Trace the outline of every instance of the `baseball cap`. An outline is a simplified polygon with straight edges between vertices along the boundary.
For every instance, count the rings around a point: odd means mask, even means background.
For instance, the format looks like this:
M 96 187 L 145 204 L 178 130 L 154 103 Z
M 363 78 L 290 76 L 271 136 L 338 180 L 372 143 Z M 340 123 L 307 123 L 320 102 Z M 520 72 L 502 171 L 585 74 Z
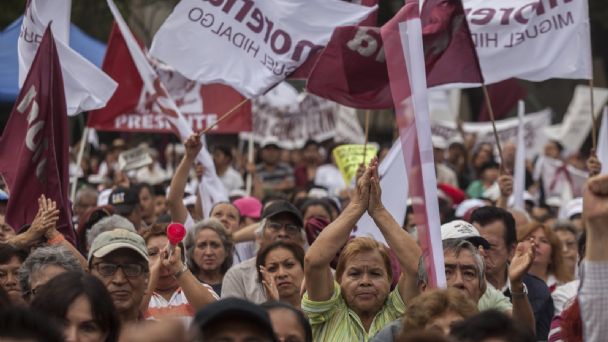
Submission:
M 130 249 L 136 252 L 147 261 L 149 260 L 146 244 L 143 238 L 136 233 L 123 229 L 116 229 L 104 232 L 97 236 L 94 240 L 89 251 L 88 258 L 89 264 L 93 257 L 102 258 L 110 253 L 123 248 Z
M 268 313 L 261 307 L 246 300 L 238 298 L 226 298 L 207 305 L 201 310 L 197 312 L 191 326 L 200 332 L 206 331 L 216 323 L 233 319 L 244 320 L 262 329 L 272 341 L 278 341 L 273 329 Z
M 262 217 L 263 219 L 270 218 L 279 214 L 286 213 L 292 215 L 296 219 L 296 223 L 301 227 L 303 227 L 303 221 L 302 216 L 300 212 L 294 205 L 289 202 L 285 200 L 275 200 L 263 210 Z
M 490 245 L 488 241 L 480 235 L 478 230 L 471 224 L 465 221 L 461 220 L 456 220 L 446 223 L 441 226 L 441 237 L 442 241 L 449 239 L 463 239 L 468 241 L 472 243 L 476 246 L 482 245 L 486 249 L 490 249 Z
M 233 203 L 239 211 L 242 217 L 248 217 L 254 219 L 259 219 L 261 215 L 262 209 L 262 203 L 258 199 L 254 197 L 249 196 L 247 197 L 243 197 L 236 200 Z
M 279 148 L 280 148 L 279 143 L 279 139 L 275 136 L 268 136 L 264 138 L 261 143 L 261 148 L 264 148 L 272 146 Z
M 433 148 L 441 149 L 445 149 L 448 148 L 448 144 L 446 140 L 446 139 L 441 136 L 436 135 L 432 135 L 431 139 Z
M 582 197 L 578 197 L 573 199 L 566 203 L 562 210 L 564 213 L 565 219 L 572 219 L 573 216 L 577 215 L 582 214 L 583 210 L 583 201 Z
M 139 197 L 137 193 L 134 189 L 123 187 L 116 187 L 111 193 L 107 202 L 114 207 L 117 214 L 122 215 L 128 215 L 134 210 L 135 206 L 139 204 Z

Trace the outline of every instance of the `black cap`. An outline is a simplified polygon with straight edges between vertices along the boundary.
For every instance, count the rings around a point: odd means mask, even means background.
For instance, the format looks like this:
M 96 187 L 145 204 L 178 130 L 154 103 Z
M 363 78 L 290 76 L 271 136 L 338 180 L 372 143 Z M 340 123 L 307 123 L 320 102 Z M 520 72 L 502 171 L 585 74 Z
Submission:
M 134 210 L 135 206 L 139 204 L 139 198 L 138 194 L 134 189 L 122 187 L 116 187 L 112 192 L 109 197 L 109 204 L 113 206 L 117 214 L 122 215 L 128 215 Z
M 285 200 L 276 200 L 264 208 L 262 215 L 262 219 L 271 218 L 279 214 L 286 213 L 292 215 L 296 222 L 300 227 L 303 227 L 303 219 L 301 213 L 294 205 L 289 202 Z
M 270 337 L 272 341 L 278 341 L 273 329 L 268 313 L 262 307 L 240 298 L 225 298 L 207 305 L 201 310 L 197 312 L 191 326 L 203 332 L 216 323 L 232 319 L 246 320 L 260 328 Z

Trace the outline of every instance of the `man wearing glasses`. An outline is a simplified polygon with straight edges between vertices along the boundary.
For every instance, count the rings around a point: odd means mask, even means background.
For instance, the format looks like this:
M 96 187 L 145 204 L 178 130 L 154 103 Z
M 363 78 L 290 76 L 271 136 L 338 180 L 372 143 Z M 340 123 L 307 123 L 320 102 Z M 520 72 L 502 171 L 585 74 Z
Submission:
M 303 222 L 301 214 L 297 208 L 287 201 L 283 200 L 276 200 L 264 208 L 262 215 L 262 219 L 260 228 L 256 233 L 257 241 L 261 249 L 270 244 L 278 240 L 290 242 L 298 244 L 304 248 L 305 241 L 305 237 L 303 233 Z M 256 263 L 256 258 L 254 257 L 239 264 L 229 269 L 223 280 L 222 291 L 221 298 L 232 297 L 246 299 L 256 304 L 260 304 L 268 300 L 263 286 L 257 276 Z
M 123 229 L 117 229 L 105 232 L 96 237 L 92 244 L 88 257 L 90 273 L 98 278 L 103 282 L 110 294 L 123 324 L 143 319 L 140 309 L 149 279 L 148 255 L 146 245 L 143 238 L 137 234 Z

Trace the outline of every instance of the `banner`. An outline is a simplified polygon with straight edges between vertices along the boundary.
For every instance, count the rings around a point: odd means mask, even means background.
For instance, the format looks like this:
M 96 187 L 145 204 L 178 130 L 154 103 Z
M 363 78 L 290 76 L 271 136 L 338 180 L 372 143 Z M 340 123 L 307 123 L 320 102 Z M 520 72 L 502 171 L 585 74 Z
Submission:
M 550 126 L 544 127 L 544 133 L 550 139 L 555 140 L 560 142 L 568 152 L 573 152 L 578 151 L 588 135 L 592 127 L 592 119 L 590 97 L 590 87 L 583 85 L 577 85 L 575 89 L 573 97 L 563 118 L 561 123 Z M 603 106 L 608 100 L 608 88 L 598 88 L 594 87 L 594 100 L 593 117 L 597 118 Z
M 103 70 L 113 77 L 118 83 L 118 89 L 104 108 L 92 112 L 89 116 L 88 126 L 104 131 L 144 132 L 157 133 L 173 133 L 168 117 L 161 110 L 159 106 L 154 105 L 153 93 L 146 90 L 139 72 L 128 49 L 124 38 L 118 29 L 114 27 L 110 35 L 106 54 L 103 65 Z M 205 85 L 189 80 L 170 67 L 155 61 L 150 61 L 156 73 L 188 123 L 193 130 L 199 131 L 213 125 L 221 115 L 225 113 L 245 99 L 240 94 L 231 88 L 222 84 Z M 235 133 L 251 130 L 251 105 L 247 102 L 235 112 L 215 126 L 209 133 Z
M 526 114 L 524 118 L 524 136 L 526 155 L 527 159 L 532 159 L 536 156 L 542 153 L 547 137 L 542 133 L 544 128 L 548 126 L 551 122 L 551 112 L 548 108 L 539 112 Z M 476 143 L 481 143 L 488 142 L 495 146 L 495 140 L 491 123 L 487 122 L 480 123 L 476 122 L 465 122 L 463 125 L 463 132 L 476 135 Z M 515 142 L 518 130 L 518 120 L 516 117 L 503 120 L 496 121 L 497 132 L 502 146 L 510 141 Z M 441 136 L 448 141 L 460 136 L 456 123 L 447 121 L 433 121 L 431 128 L 433 135 Z
M 118 159 L 118 166 L 119 170 L 124 171 L 136 170 L 143 167 L 150 165 L 154 162 L 149 153 L 149 148 L 145 147 L 138 147 L 120 153 Z
M 463 3 L 486 83 L 494 83 L 513 77 L 534 81 L 540 81 L 552 78 L 589 79 L 592 75 L 590 29 L 587 0 L 496 0 L 492 1 L 482 0 L 463 0 Z
M 19 79 L 19 86 L 22 87 L 27 74 L 47 25 L 52 21 L 52 29 L 56 36 L 56 48 L 59 56 L 63 77 L 68 115 L 75 115 L 81 112 L 104 107 L 116 89 L 117 85 L 111 78 L 68 46 L 69 36 L 71 1 L 67 0 L 55 0 L 51 1 L 29 0 L 27 4 L 18 41 Z
M 0 172 L 5 180 L 10 193 L 6 215 L 6 222 L 17 231 L 25 224 L 31 224 L 38 211 L 37 201 L 42 194 L 56 202 L 59 213 L 57 228 L 70 242 L 75 243 L 75 236 L 71 220 L 71 205 L 68 199 L 69 139 L 67 111 L 59 57 L 50 27 L 46 28 L 22 88 L 0 139 Z
M 253 110 L 255 114 L 253 118 L 253 137 L 255 142 L 261 143 L 265 137 L 274 136 L 278 138 L 280 147 L 287 149 L 301 148 L 309 138 L 319 142 L 333 138 L 335 142 L 364 143 L 364 134 L 355 110 L 311 94 L 303 93 L 298 96 L 296 103 L 290 104 L 272 96 L 269 100 L 268 95 L 259 97 L 253 101 Z M 249 133 L 241 133 L 241 138 L 245 140 L 249 138 Z M 285 90 L 290 88 L 284 88 L 276 93 L 291 94 Z
M 201 1 L 197 0 L 181 0 L 156 34 L 150 52 L 152 56 L 176 68 L 182 75 L 202 83 L 223 83 L 233 87 L 246 97 L 254 97 L 263 93 L 273 87 L 303 64 L 311 53 L 321 48 L 328 42 L 334 27 L 357 24 L 378 8 L 352 4 L 341 1 L 313 0 L 281 0 L 247 1 L 237 2 L 228 0 Z
M 341 145 L 332 150 L 336 165 L 343 177 L 346 184 L 350 184 L 353 179 L 360 164 L 362 163 L 367 166 L 376 155 L 378 151 L 378 147 L 370 144 L 367 145 L 351 144 Z

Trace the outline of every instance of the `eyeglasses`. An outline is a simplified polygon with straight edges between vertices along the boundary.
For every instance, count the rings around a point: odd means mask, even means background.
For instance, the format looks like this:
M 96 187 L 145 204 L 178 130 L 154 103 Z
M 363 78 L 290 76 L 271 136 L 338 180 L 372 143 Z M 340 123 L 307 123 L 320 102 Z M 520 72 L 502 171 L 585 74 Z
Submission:
M 284 224 L 274 221 L 268 221 L 267 226 L 270 229 L 274 232 L 279 232 L 283 227 L 287 233 L 287 234 L 291 235 L 295 235 L 299 233 L 301 229 L 300 225 L 290 223 Z
M 120 267 L 125 275 L 125 276 L 130 277 L 137 277 L 143 274 L 145 270 L 145 266 L 141 264 L 134 263 L 128 264 L 117 264 L 102 262 L 100 262 L 93 265 L 100 274 L 105 277 L 113 276 Z

